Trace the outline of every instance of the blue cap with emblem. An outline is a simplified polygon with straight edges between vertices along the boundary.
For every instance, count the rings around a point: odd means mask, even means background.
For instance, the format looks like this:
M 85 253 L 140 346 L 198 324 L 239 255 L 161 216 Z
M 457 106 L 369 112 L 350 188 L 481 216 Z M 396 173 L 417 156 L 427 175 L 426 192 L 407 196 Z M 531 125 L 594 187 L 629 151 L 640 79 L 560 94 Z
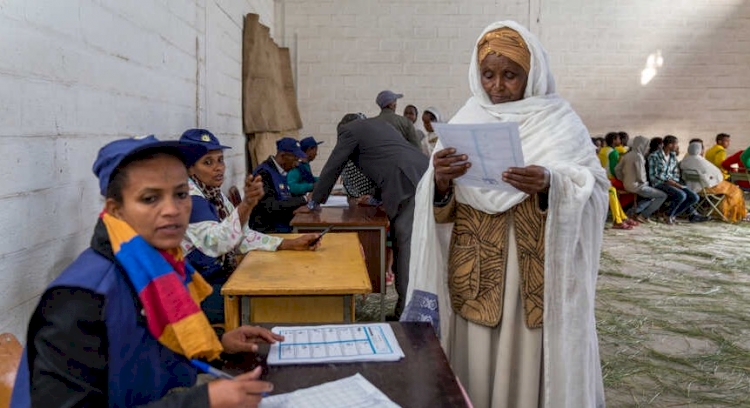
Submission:
M 160 141 L 153 134 L 145 137 L 129 138 L 116 140 L 107 144 L 100 149 L 92 169 L 94 173 L 99 179 L 100 193 L 105 197 L 112 176 L 125 159 L 132 156 L 137 153 L 146 151 L 147 150 L 172 154 L 179 158 L 188 166 L 207 153 L 206 148 L 200 145 L 194 144 L 190 144 L 175 140 L 165 141 Z
M 296 157 L 301 158 L 305 158 L 307 157 L 300 147 L 300 143 L 296 139 L 289 137 L 285 137 L 276 141 L 277 149 L 278 151 L 283 152 L 293 153 Z
M 208 151 L 217 150 L 230 149 L 232 147 L 221 145 L 218 139 L 209 131 L 205 129 L 190 129 L 185 131 L 179 139 L 181 142 L 197 144 L 205 146 Z

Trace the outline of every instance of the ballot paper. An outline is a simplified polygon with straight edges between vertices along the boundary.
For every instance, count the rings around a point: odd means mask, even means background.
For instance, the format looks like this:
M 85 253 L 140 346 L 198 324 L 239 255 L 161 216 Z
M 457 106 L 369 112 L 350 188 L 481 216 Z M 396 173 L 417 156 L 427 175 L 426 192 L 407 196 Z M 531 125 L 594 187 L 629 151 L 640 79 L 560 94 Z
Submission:
M 322 207 L 342 207 L 349 208 L 348 197 L 346 196 L 342 196 L 330 195 L 326 201 L 327 202 L 319 205 Z
M 357 362 L 389 362 L 401 360 L 405 356 L 389 324 L 382 323 L 358 324 L 284 327 L 274 327 L 272 331 L 285 337 L 284 342 L 277 342 L 271 345 L 267 361 L 267 365 L 311 364 L 326 363 Z
M 275 395 L 263 398 L 259 406 L 261 408 L 290 408 L 309 407 L 342 408 L 399 408 L 400 406 L 393 402 L 383 393 L 359 373 L 353 376 L 284 394 Z
M 524 167 L 524 160 L 521 145 L 518 124 L 514 122 L 499 122 L 487 124 L 433 124 L 443 147 L 450 147 L 455 148 L 457 153 L 466 155 L 471 165 L 466 174 L 454 180 L 455 184 L 513 192 L 518 190 L 502 180 L 502 173 L 510 167 Z

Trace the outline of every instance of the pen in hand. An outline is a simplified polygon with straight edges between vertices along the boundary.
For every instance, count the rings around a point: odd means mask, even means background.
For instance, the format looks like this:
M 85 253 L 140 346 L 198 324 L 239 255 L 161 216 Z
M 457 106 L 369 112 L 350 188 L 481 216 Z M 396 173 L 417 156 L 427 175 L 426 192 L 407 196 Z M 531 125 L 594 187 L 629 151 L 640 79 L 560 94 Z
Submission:
M 213 376 L 217 378 L 225 379 L 234 380 L 234 376 L 213 367 L 207 363 L 196 359 L 190 360 L 191 364 L 197 368 L 201 371 L 205 373 Z M 264 392 L 260 394 L 263 398 L 269 396 L 269 392 Z

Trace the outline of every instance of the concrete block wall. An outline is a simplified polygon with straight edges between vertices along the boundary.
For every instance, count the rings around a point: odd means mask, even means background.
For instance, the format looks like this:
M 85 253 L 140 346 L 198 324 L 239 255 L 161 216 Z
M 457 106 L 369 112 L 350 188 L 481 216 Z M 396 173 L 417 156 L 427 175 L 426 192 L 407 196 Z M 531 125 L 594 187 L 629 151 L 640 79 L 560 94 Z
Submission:
M 244 143 L 241 121 L 241 60 L 243 15 L 257 12 L 265 25 L 274 26 L 274 0 L 158 0 L 144 4 L 109 0 L 72 0 L 63 2 L 35 0 L 0 0 L 0 149 L 6 161 L 0 189 L 0 332 L 9 331 L 24 341 L 27 322 L 44 287 L 87 246 L 102 202 L 91 166 L 99 147 L 119 137 L 153 134 L 165 139 L 175 139 L 186 128 L 199 126 L 211 129 L 224 143 L 235 147 L 228 152 L 228 183 L 238 183 L 245 172 Z
M 312 168 L 320 170 L 335 141 L 335 125 L 345 112 L 360 111 L 370 116 L 379 113 L 373 99 L 380 90 L 387 89 L 406 94 L 399 104 L 399 113 L 410 102 L 421 110 L 433 104 L 449 119 L 468 99 L 468 62 L 478 34 L 492 21 L 512 19 L 530 28 L 539 38 L 549 53 L 559 93 L 570 101 L 594 135 L 617 129 L 650 137 L 675 134 L 685 143 L 692 137 L 701 137 L 709 146 L 718 131 L 733 134 L 733 151 L 750 145 L 750 77 L 745 73 L 750 59 L 750 1 L 744 0 L 635 0 L 631 1 L 605 0 L 594 2 L 582 0 L 416 0 L 408 1 L 386 0 L 280 0 L 285 24 L 280 39 L 292 49 L 304 133 L 310 133 L 327 141 Z M 664 62 L 649 83 L 641 86 L 641 76 L 650 55 L 659 52 Z

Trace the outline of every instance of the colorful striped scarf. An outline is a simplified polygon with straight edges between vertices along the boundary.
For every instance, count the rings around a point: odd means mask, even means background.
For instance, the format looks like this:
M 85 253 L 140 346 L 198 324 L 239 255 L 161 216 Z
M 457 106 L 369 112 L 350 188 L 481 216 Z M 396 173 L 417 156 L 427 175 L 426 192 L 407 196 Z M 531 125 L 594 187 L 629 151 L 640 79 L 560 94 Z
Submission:
M 149 332 L 163 345 L 171 350 L 188 358 L 203 358 L 209 360 L 218 358 L 223 349 L 215 333 L 199 305 L 212 291 L 212 287 L 184 260 L 180 247 L 169 251 L 161 251 L 152 247 L 125 222 L 110 215 L 103 211 L 100 216 L 106 228 L 116 260 L 122 266 L 135 289 L 143 306 Z

